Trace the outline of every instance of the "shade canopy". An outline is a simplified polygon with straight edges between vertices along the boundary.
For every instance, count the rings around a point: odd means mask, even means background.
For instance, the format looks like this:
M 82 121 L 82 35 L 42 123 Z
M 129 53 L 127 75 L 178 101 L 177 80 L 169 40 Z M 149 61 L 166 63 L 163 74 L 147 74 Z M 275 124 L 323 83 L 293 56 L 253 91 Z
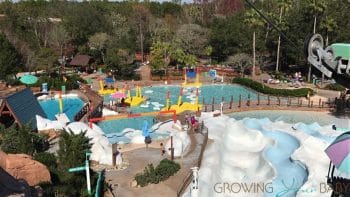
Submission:
M 116 99 L 122 98 L 126 98 L 127 97 L 125 93 L 121 92 L 116 92 L 112 94 L 111 93 L 111 98 Z
M 344 133 L 339 136 L 329 145 L 325 151 L 328 156 L 333 164 L 334 164 L 339 171 L 347 173 L 350 173 L 350 131 Z
M 39 79 L 35 76 L 28 74 L 25 75 L 20 78 L 20 81 L 25 84 L 35 84 L 38 80 Z

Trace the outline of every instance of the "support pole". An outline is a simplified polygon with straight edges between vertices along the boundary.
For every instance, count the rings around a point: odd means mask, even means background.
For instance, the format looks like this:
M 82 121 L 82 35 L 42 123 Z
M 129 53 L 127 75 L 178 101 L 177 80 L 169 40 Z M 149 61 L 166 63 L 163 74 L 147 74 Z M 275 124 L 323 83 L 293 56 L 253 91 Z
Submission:
M 268 101 L 267 105 L 270 105 L 270 95 L 268 95 Z
M 258 102 L 257 105 L 260 105 L 260 94 L 258 92 L 257 97 Z
M 238 107 L 240 108 L 241 107 L 242 97 L 243 96 L 239 95 L 239 103 Z
M 229 109 L 232 109 L 233 103 L 233 96 L 231 95 L 230 105 Z
M 170 149 L 171 153 L 171 160 L 174 160 L 174 153 L 173 140 L 173 136 L 171 136 L 171 149 L 170 147 L 171 151 Z
M 212 101 L 212 111 L 214 111 L 214 100 L 215 98 L 213 96 Z

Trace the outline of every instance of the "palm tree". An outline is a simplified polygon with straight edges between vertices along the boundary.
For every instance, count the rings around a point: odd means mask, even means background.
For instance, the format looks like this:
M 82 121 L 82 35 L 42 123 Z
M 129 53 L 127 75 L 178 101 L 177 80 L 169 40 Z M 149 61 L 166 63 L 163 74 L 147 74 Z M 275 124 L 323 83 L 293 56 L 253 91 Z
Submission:
M 283 13 L 286 14 L 286 13 L 290 8 L 292 4 L 292 0 L 279 0 L 278 4 L 280 9 L 279 18 L 279 24 L 282 25 L 282 19 Z M 280 51 L 281 37 L 280 33 L 278 39 L 277 53 L 276 68 L 276 72 L 280 71 L 279 70 Z
M 261 20 L 259 16 L 256 12 L 255 10 L 251 9 L 252 10 L 248 10 L 245 15 L 245 20 L 244 20 L 250 27 L 250 28 L 254 29 L 253 32 L 253 67 L 252 76 L 255 77 L 255 73 L 256 59 L 256 48 L 255 50 L 256 42 L 256 29 L 264 24 L 262 20 Z

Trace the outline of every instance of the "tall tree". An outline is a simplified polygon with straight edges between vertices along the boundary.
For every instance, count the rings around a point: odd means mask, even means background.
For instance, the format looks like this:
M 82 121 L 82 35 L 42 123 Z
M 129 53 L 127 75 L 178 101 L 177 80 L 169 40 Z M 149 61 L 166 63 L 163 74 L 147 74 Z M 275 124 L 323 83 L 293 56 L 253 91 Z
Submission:
M 183 49 L 185 53 L 187 53 L 195 55 L 202 55 L 203 52 L 208 42 L 209 31 L 205 28 L 201 27 L 200 25 L 194 24 L 185 24 L 180 27 L 176 33 L 175 38 L 179 43 L 179 47 Z
M 245 22 L 247 23 L 249 27 L 253 29 L 253 67 L 252 76 L 255 77 L 256 63 L 256 29 L 257 29 L 262 26 L 263 26 L 264 23 L 263 22 L 260 18 L 260 17 L 256 12 L 255 10 L 251 9 L 245 13 L 246 15 Z
M 59 25 L 60 26 L 55 26 L 50 33 L 50 40 L 52 44 L 53 45 L 59 47 L 60 51 L 60 56 L 62 65 L 64 63 L 64 59 L 63 55 L 64 49 L 66 45 L 69 41 L 71 39 L 68 33 L 63 26 Z
M 136 23 L 137 28 L 139 33 L 138 41 L 139 41 L 141 54 L 142 60 L 141 59 L 142 63 L 144 59 L 144 48 L 145 34 L 146 34 L 150 18 L 150 13 L 148 8 L 142 4 L 141 3 L 137 3 L 133 5 L 134 13 L 134 19 Z
M 20 61 L 20 57 L 13 45 L 11 44 L 4 34 L 0 33 L 0 79 L 4 80 L 9 75 L 15 75 L 16 73 L 19 69 Z
M 282 19 L 283 15 L 285 15 L 287 11 L 288 12 L 292 5 L 293 1 L 294 0 L 279 0 L 278 3 L 280 11 L 279 12 L 279 21 L 280 27 L 283 26 Z M 279 71 L 280 57 L 280 50 L 281 40 L 281 36 L 279 33 L 278 39 L 277 54 L 276 63 L 276 67 L 275 71 L 277 72 Z
M 229 56 L 225 62 L 226 64 L 233 65 L 238 65 L 240 69 L 241 75 L 243 78 L 244 74 L 244 70 L 250 66 L 252 65 L 252 59 L 248 54 L 244 53 L 237 53 L 237 54 L 230 56 Z
M 109 38 L 108 34 L 104 33 L 97 33 L 90 37 L 89 36 L 89 40 L 88 44 L 90 48 L 90 49 L 99 51 L 99 54 L 100 52 L 102 58 L 102 62 L 105 63 L 105 52 L 104 52 L 106 48 L 107 42 L 109 39 Z

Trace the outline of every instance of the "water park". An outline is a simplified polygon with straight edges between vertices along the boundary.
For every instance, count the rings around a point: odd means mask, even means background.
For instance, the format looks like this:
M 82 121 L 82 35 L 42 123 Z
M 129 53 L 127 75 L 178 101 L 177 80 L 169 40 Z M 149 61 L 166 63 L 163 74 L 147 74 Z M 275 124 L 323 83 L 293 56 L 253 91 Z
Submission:
M 337 6 L 329 1 L 268 3 L 245 0 L 173 2 L 82 2 L 47 2 L 43 3 L 27 2 L 0 2 L 0 196 L 124 196 L 153 196 L 201 197 L 222 196 L 307 197 L 350 196 L 350 118 L 350 44 L 337 42 L 341 40 L 348 41 L 350 35 L 342 29 L 350 19 L 343 10 L 350 7 L 349 3 L 339 2 Z M 47 11 L 45 18 L 38 8 Z

